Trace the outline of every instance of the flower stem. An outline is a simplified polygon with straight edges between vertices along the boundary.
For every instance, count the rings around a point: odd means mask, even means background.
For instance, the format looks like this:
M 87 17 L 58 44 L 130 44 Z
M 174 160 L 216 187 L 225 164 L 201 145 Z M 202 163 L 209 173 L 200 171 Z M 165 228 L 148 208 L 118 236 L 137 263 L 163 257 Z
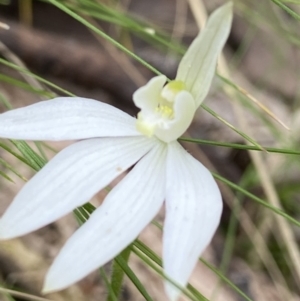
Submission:
M 112 269 L 111 284 L 112 290 L 115 296 L 118 298 L 121 292 L 124 275 L 124 271 L 121 267 L 117 262 L 115 259 L 113 262 Z M 129 259 L 131 251 L 131 247 L 128 247 L 122 251 L 116 258 L 120 258 L 120 256 L 124 262 L 125 259 L 126 263 L 127 263 Z M 107 296 L 107 301 L 113 301 L 111 294 Z

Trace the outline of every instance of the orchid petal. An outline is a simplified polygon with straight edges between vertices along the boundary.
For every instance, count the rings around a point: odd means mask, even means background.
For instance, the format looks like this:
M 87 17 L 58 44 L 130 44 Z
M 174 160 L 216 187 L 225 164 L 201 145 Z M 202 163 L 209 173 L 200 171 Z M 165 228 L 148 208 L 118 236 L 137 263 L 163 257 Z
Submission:
M 167 149 L 165 145 L 158 142 L 158 146 L 151 150 L 134 168 L 108 195 L 101 206 L 92 214 L 90 218 L 67 242 L 52 265 L 46 277 L 43 292 L 47 292 L 59 290 L 65 288 L 81 279 L 94 270 L 106 263 L 113 258 L 136 238 L 140 232 L 155 216 L 159 210 L 163 202 L 165 193 L 165 165 Z
M 166 218 L 164 223 L 163 244 L 163 254 L 164 268 L 166 275 L 180 285 L 185 286 L 191 273 L 197 262 L 198 258 L 209 243 L 219 223 L 222 210 L 222 199 L 217 185 L 210 172 L 199 162 L 190 155 L 180 146 L 178 142 L 169 143 L 167 162 Z M 171 283 L 166 280 L 165 285 L 166 293 L 171 301 L 177 300 L 180 294 L 180 290 Z
M 66 148 L 57 155 L 23 187 L 3 216 L 0 220 L 0 239 L 7 239 L 26 234 L 50 223 L 72 211 L 72 210 L 88 201 L 100 190 L 106 186 L 115 178 L 135 163 L 153 147 L 154 140 L 143 137 L 126 137 L 124 138 L 106 138 L 85 140 L 74 144 Z
M 213 12 L 206 25 L 188 49 L 180 63 L 177 74 L 176 79 L 184 82 L 188 90 L 194 96 L 196 103 L 196 108 L 200 105 L 208 93 L 215 71 L 218 57 L 228 37 L 230 31 L 232 19 L 232 2 L 229 2 Z
M 110 105 L 95 100 L 77 97 L 60 97 L 54 99 L 37 103 L 26 107 L 13 110 L 0 114 L 0 137 L 12 139 L 33 140 L 51 140 L 55 141 L 64 140 L 72 140 L 97 137 L 134 136 L 142 135 L 135 129 L 136 119 L 116 108 Z
M 139 88 L 139 89 L 134 92 L 133 97 L 134 104 L 143 111 L 148 112 L 153 112 L 157 107 L 159 103 L 163 99 L 161 95 L 161 92 L 167 80 L 166 76 L 162 75 L 161 75 L 153 77 L 146 85 L 145 85 Z

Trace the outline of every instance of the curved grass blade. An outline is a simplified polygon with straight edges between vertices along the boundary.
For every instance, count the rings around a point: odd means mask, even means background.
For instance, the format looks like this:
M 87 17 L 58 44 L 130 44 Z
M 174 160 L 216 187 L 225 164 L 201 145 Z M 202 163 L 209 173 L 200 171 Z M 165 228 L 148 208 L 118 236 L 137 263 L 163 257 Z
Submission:
M 253 139 L 238 129 L 228 122 L 218 114 L 204 104 L 201 104 L 201 107 L 213 116 L 231 129 L 237 133 L 245 139 L 260 149 L 260 150 L 265 151 L 265 149 L 258 143 Z
M 204 145 L 217 146 L 231 148 L 243 150 L 266 151 L 272 153 L 286 154 L 293 155 L 300 155 L 300 151 L 285 149 L 275 148 L 262 146 L 263 149 L 260 148 L 255 146 L 240 144 L 222 142 L 207 140 L 190 138 L 186 137 L 182 137 L 178 140 Z
M 111 287 L 114 294 L 118 299 L 119 297 L 122 289 L 122 285 L 125 271 L 124 271 L 123 267 L 119 264 L 117 260 L 114 260 L 113 263 L 112 268 L 111 283 Z M 126 264 L 129 260 L 129 258 L 131 253 L 131 249 L 132 248 L 128 247 L 122 251 L 117 257 L 116 259 L 120 257 L 121 258 L 123 259 Z M 107 299 L 107 301 L 114 301 L 111 295 L 109 295 Z
M 28 84 L 16 79 L 6 75 L 2 74 L 0 74 L 0 81 L 2 81 L 12 85 L 20 88 L 27 91 L 50 98 L 53 98 L 53 94 L 49 92 L 44 90 L 36 89 L 32 87 Z
M 0 158 L 0 164 L 1 164 L 6 167 L 6 168 L 12 172 L 17 176 L 24 181 L 27 181 L 27 179 L 23 176 L 8 163 L 4 160 L 5 159 Z
M 181 290 L 181 292 L 191 300 L 194 301 L 210 301 L 199 292 L 195 289 L 194 288 L 194 292 L 196 292 L 196 295 L 193 295 L 191 291 L 185 288 L 180 286 L 177 284 L 171 279 L 165 275 L 164 274 L 161 267 L 157 267 L 156 263 L 155 265 L 151 260 L 149 260 L 147 256 L 142 253 L 144 252 L 140 251 L 133 243 L 132 247 L 132 251 L 142 260 L 149 266 L 157 273 L 167 280 L 175 286 Z
M 22 141 L 10 140 L 12 144 L 14 144 L 16 147 L 22 154 L 31 164 L 33 167 L 34 165 L 34 169 L 38 170 L 42 168 L 46 163 L 47 161 L 37 154 L 26 142 Z
M 234 290 L 246 300 L 249 301 L 254 301 L 251 299 L 244 293 L 235 285 L 226 277 L 221 273 L 218 270 L 218 269 L 213 266 L 205 260 L 203 259 L 199 259 L 201 262 L 211 270 L 221 279 L 228 285 L 233 288 L 234 288 Z
M 28 70 L 21 67 L 5 60 L 1 58 L 0 59 L 0 63 L 11 68 L 20 72 L 28 75 L 42 83 L 66 95 L 71 96 L 75 96 L 74 94 L 58 86 L 51 82 L 44 79 L 43 78 L 36 75 Z
M 251 95 L 244 89 L 238 85 L 234 83 L 230 80 L 219 74 L 217 74 L 220 79 L 227 84 L 233 88 L 237 91 L 255 104 L 269 116 L 275 120 L 277 122 L 282 125 L 285 129 L 290 130 L 290 128 L 282 121 L 277 117 L 276 117 L 274 113 L 269 110 L 271 109 L 268 108 Z
M 121 50 L 125 53 L 139 62 L 150 70 L 154 72 L 156 74 L 161 74 L 157 69 L 153 67 L 148 63 L 119 43 L 108 35 L 84 19 L 61 3 L 55 0 L 48 0 L 48 2 L 49 2 L 72 17 L 93 31 L 108 41 L 116 47 Z
M 0 294 L 4 294 L 6 295 L 10 294 L 12 296 L 19 297 L 18 301 L 19 300 L 23 300 L 36 301 L 52 301 L 52 300 L 40 297 L 34 295 L 21 292 L 14 290 L 8 289 L 1 287 L 0 288 Z M 11 299 L 9 300 L 13 300 L 15 299 Z
M 234 284 L 225 276 L 221 273 L 216 268 L 211 265 L 206 261 L 204 259 L 200 259 L 201 263 L 202 262 L 210 269 L 229 286 L 239 294 L 246 300 L 249 301 L 254 301 L 246 295 Z M 162 261 L 160 257 L 146 245 L 142 242 L 140 240 L 136 240 L 133 245 L 136 247 L 153 261 L 158 265 L 161 267 L 162 265 Z M 189 285 L 187 287 L 193 294 L 198 293 L 199 293 L 193 286 Z M 162 231 L 162 227 L 159 223 L 159 227 Z
M 286 5 L 281 2 L 283 1 L 277 0 L 270 0 L 277 5 L 282 9 L 292 16 L 294 18 L 297 20 L 300 20 L 300 15 L 295 12 L 287 6 Z
M 145 300 L 149 301 L 153 301 L 153 300 L 144 287 L 128 265 L 127 263 L 122 257 L 118 256 L 115 259 L 115 260 L 123 270 L 125 273 L 136 287 L 140 292 L 145 299 Z
M 105 283 L 106 288 L 109 293 L 109 297 L 111 300 L 112 301 L 118 301 L 118 300 L 112 288 L 112 286 L 108 279 L 108 278 L 103 268 L 100 268 L 100 274 Z
M 10 182 L 14 183 L 14 182 L 8 175 L 1 171 L 0 172 L 0 176 L 4 178 Z
M 65 3 L 67 7 L 77 12 L 78 13 L 87 15 L 94 18 L 120 26 L 129 30 L 143 39 L 155 45 L 154 42 L 158 42 L 159 44 L 180 54 L 184 54 L 187 48 L 173 40 L 170 42 L 171 38 L 169 35 L 153 24 L 149 24 L 143 20 L 136 19 L 136 17 L 109 7 L 101 3 L 96 3 L 92 1 L 85 1 L 79 4 Z
M 235 190 L 240 192 L 261 205 L 271 210 L 275 213 L 282 216 L 283 217 L 295 225 L 299 227 L 300 227 L 300 222 L 295 219 L 283 211 L 271 205 L 265 201 L 249 192 L 246 190 L 235 184 L 221 176 L 213 172 L 211 172 L 215 178 L 219 180 Z
M 0 148 L 4 149 L 5 150 L 18 159 L 22 162 L 24 163 L 33 169 L 37 171 L 40 169 L 40 168 L 35 165 L 37 164 L 32 164 L 32 160 L 28 160 L 28 159 L 21 156 L 17 153 L 15 152 L 9 147 L 5 144 L 0 142 Z

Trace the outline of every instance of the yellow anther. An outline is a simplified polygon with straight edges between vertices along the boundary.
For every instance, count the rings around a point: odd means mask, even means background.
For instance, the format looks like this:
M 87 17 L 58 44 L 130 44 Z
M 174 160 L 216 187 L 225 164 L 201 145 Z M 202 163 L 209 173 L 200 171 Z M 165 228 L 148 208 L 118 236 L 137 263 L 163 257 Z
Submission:
M 160 106 L 156 107 L 155 111 L 161 115 L 162 117 L 167 118 L 171 118 L 169 119 L 173 118 L 173 109 L 168 106 L 164 105 L 158 105 Z

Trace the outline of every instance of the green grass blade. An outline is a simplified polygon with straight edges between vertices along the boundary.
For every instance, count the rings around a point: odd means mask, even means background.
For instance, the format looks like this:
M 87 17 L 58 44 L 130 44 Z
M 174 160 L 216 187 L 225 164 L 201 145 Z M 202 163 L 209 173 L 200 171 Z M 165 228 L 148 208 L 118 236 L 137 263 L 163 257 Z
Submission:
M 17 153 L 13 151 L 10 147 L 5 144 L 1 142 L 0 143 L 0 148 L 4 149 L 5 150 L 12 155 L 33 169 L 37 171 L 37 170 L 41 169 L 37 167 L 36 164 L 32 164 L 32 160 L 28 160 L 28 159 L 21 156 Z
M 26 181 L 28 180 L 17 171 L 17 170 L 4 160 L 5 159 L 0 158 L 0 164 L 1 164 L 6 167 L 6 168 L 12 172 L 17 176 L 24 181 Z
M 240 144 L 232 143 L 221 142 L 208 140 L 189 138 L 187 137 L 180 137 L 179 140 L 198 144 L 214 146 L 217 146 L 230 148 L 244 150 L 265 151 L 272 153 L 286 154 L 293 155 L 300 155 L 300 151 L 294 150 L 276 148 L 261 146 L 263 148 L 256 147 L 256 146 Z
M 248 141 L 252 144 L 254 145 L 261 150 L 264 150 L 262 146 L 253 139 L 235 127 L 228 122 L 210 108 L 203 104 L 202 103 L 201 107 L 213 116 L 224 124 L 231 129 Z
M 185 288 L 180 286 L 171 279 L 165 275 L 164 274 L 162 271 L 161 267 L 157 267 L 157 265 L 152 262 L 147 256 L 134 245 L 132 247 L 132 251 L 143 261 L 150 267 L 158 274 L 160 275 L 175 286 L 182 291 L 182 293 L 186 296 L 191 300 L 196 301 L 208 301 L 208 299 L 204 297 L 201 293 L 196 290 L 195 290 L 197 293 L 197 295 L 193 295 L 191 291 Z
M 286 5 L 281 2 L 283 1 L 277 0 L 270 0 L 277 5 L 282 9 L 292 16 L 294 18 L 297 20 L 300 20 L 300 15 L 295 12 L 287 6 Z
M 109 292 L 109 296 L 111 300 L 112 301 L 118 301 L 118 299 L 115 294 L 111 284 L 109 281 L 104 269 L 102 268 L 100 268 L 100 274 L 102 278 L 103 279 L 108 292 Z
M 213 172 L 212 171 L 213 176 L 217 179 L 226 184 L 230 187 L 237 191 L 238 191 L 247 196 L 251 199 L 263 206 L 269 209 L 275 213 L 285 218 L 290 222 L 299 227 L 300 227 L 300 222 L 295 219 L 283 211 L 271 205 L 265 201 L 249 192 L 246 190 L 235 184 L 221 176 Z
M 236 292 L 246 300 L 249 301 L 254 301 L 251 299 L 244 293 L 226 277 L 221 273 L 218 270 L 218 269 L 213 266 L 207 262 L 207 261 L 203 259 L 198 259 L 211 270 L 221 279 L 229 286 L 233 288 Z
M 40 169 L 45 165 L 47 161 L 40 156 L 25 142 L 24 141 L 10 140 L 11 142 L 21 153 L 30 163 L 35 168 L 33 169 L 38 170 Z
M 6 174 L 2 171 L 0 171 L 0 176 L 4 178 L 10 182 L 14 183 L 14 181 Z
M 48 0 L 48 2 L 49 2 L 72 17 L 93 31 L 100 36 L 125 53 L 139 62 L 150 70 L 154 72 L 156 74 L 161 74 L 157 69 L 153 67 L 148 63 L 122 45 L 99 29 L 71 10 L 61 3 L 55 0 Z
M 74 94 L 58 86 L 53 83 L 42 78 L 36 75 L 28 70 L 21 67 L 5 60 L 1 58 L 0 59 L 0 63 L 13 69 L 30 76 L 35 79 L 44 84 L 66 95 L 71 96 L 75 96 Z
M 121 292 L 124 275 L 125 272 L 118 262 L 118 258 L 119 258 L 123 259 L 126 264 L 129 260 L 129 258 L 131 253 L 131 249 L 132 248 L 128 247 L 122 251 L 116 258 L 113 262 L 112 268 L 111 283 L 112 290 L 117 298 L 119 298 Z M 107 301 L 114 301 L 111 295 L 109 295 L 107 299 Z
M 27 91 L 32 92 L 36 94 L 50 98 L 53 98 L 53 94 L 47 91 L 34 88 L 28 84 L 16 79 L 6 75 L 2 74 L 0 74 L 0 81 L 2 81 Z
M 145 288 L 134 273 L 133 272 L 126 262 L 122 257 L 119 256 L 115 258 L 115 260 L 123 270 L 128 277 L 136 287 L 144 298 L 148 301 L 153 301 L 153 300 Z

